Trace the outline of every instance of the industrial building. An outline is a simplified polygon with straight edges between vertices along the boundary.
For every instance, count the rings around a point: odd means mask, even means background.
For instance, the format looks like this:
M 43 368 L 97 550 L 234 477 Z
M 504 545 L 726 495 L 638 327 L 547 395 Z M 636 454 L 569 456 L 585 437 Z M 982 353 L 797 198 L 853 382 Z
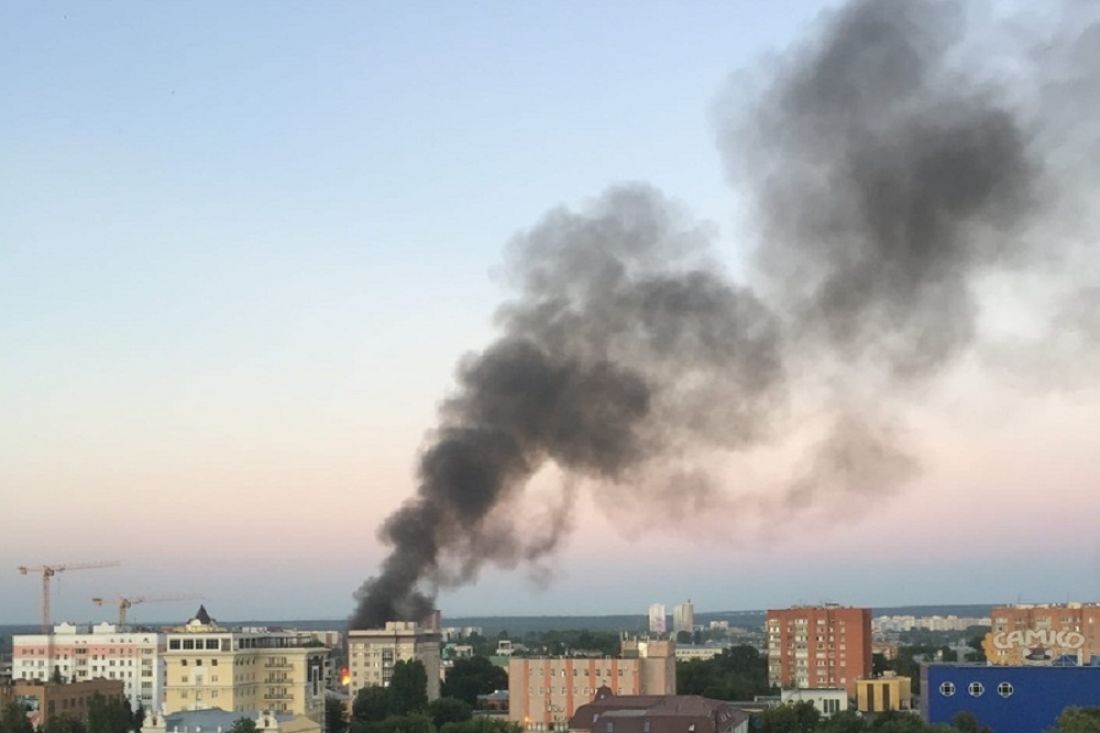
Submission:
M 782 688 L 845 688 L 850 697 L 855 697 L 857 679 L 871 677 L 871 609 L 848 607 L 829 604 L 767 611 L 766 622 L 769 683 Z
M 921 716 L 925 722 L 949 724 L 959 712 L 968 711 L 974 714 L 980 724 L 1000 733 L 1041 733 L 1053 727 L 1057 718 L 1065 708 L 1073 706 L 1100 706 L 1100 666 L 1023 666 L 1013 667 L 972 664 L 930 664 L 921 668 Z
M 400 661 L 419 661 L 424 665 L 427 677 L 427 693 L 429 701 L 440 697 L 441 675 L 441 665 L 440 658 L 441 634 L 437 625 L 423 625 L 409 621 L 390 621 L 382 629 L 353 629 L 348 632 L 349 694 L 353 700 L 360 689 L 372 686 L 388 686 L 395 664 Z
M 134 710 L 140 704 L 147 709 L 159 708 L 162 700 L 164 673 L 161 655 L 165 648 L 165 636 L 152 631 L 124 631 L 114 624 L 104 623 L 89 627 L 81 627 L 64 623 L 54 626 L 49 634 L 13 635 L 12 676 L 15 680 L 51 680 L 56 670 L 62 681 L 84 682 L 98 678 L 122 681 L 125 695 Z
M 250 713 L 265 712 L 290 713 L 320 720 L 324 710 L 325 676 L 328 649 L 307 633 L 261 629 L 233 630 L 219 626 L 201 606 L 195 616 L 184 625 L 170 630 L 166 635 L 164 712 L 169 713 L 217 708 L 228 711 Z
M 861 712 L 880 712 L 902 710 L 911 710 L 912 704 L 911 678 L 904 676 L 899 676 L 892 672 L 888 672 L 880 677 L 859 679 L 856 683 L 856 708 Z
M 568 730 L 572 733 L 703 733 L 748 733 L 750 715 L 726 702 L 697 696 L 661 695 L 615 695 L 608 687 L 601 687 L 592 702 L 580 706 L 568 723 Z
M 675 642 L 668 640 L 624 640 L 619 657 L 569 657 L 511 658 L 508 664 L 510 719 L 529 731 L 564 731 L 577 708 L 592 701 L 600 688 L 605 688 L 615 695 L 670 695 L 676 692 Z

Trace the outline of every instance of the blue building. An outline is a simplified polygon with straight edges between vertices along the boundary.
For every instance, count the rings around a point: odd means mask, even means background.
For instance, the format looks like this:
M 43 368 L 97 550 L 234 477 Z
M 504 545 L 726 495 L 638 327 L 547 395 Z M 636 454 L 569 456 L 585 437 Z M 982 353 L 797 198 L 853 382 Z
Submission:
M 1041 733 L 1054 725 L 1057 717 L 1067 707 L 1100 706 L 1100 666 L 1026 666 L 1016 667 L 967 664 L 930 664 L 921 667 L 921 715 L 926 723 L 949 723 L 956 714 L 962 711 L 971 711 L 980 722 L 997 733 Z

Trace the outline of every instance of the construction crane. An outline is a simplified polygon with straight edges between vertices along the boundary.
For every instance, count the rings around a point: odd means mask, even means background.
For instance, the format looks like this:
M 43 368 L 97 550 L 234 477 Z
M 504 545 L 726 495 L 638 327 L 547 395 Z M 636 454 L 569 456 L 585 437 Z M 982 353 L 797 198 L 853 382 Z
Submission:
M 118 605 L 118 624 L 120 628 L 126 625 L 127 612 L 132 606 L 143 603 L 150 603 L 195 600 L 200 600 L 201 596 L 189 594 L 190 595 L 160 596 L 142 596 L 120 597 L 112 599 L 98 598 L 90 599 L 99 606 L 110 605 Z
M 42 588 L 41 615 L 42 631 L 45 635 L 50 633 L 50 582 L 52 577 L 58 573 L 66 571 L 113 567 L 117 567 L 120 563 L 116 561 L 108 562 L 84 563 L 72 563 L 31 566 L 22 566 L 18 567 L 19 572 L 24 575 L 35 573 L 40 573 L 42 577 Z

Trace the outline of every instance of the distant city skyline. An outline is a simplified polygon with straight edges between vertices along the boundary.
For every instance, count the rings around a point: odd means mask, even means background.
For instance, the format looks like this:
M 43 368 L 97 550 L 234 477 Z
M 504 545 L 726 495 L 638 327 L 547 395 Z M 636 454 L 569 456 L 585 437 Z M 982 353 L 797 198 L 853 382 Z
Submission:
M 60 574 L 53 582 L 52 621 L 112 620 L 91 598 L 144 594 L 198 594 L 216 619 L 347 618 L 354 592 L 386 555 L 375 530 L 414 491 L 416 458 L 461 358 L 492 338 L 494 310 L 510 293 L 500 268 L 510 239 L 557 205 L 580 206 L 614 182 L 647 180 L 714 227 L 719 262 L 735 280 L 753 272 L 756 240 L 743 191 L 731 187 L 715 146 L 714 103 L 731 74 L 752 72 L 805 34 L 836 1 L 643 3 L 634 9 L 596 3 L 328 4 L 323 11 L 289 3 L 27 4 L 0 8 L 4 138 L 15 143 L 0 151 L 0 413 L 0 623 L 38 623 L 41 581 L 15 568 L 39 563 L 118 560 L 121 567 Z M 581 487 L 575 524 L 557 554 L 534 569 L 486 568 L 472 586 L 442 590 L 437 603 L 446 616 L 639 613 L 656 600 L 692 599 L 697 613 L 831 601 L 871 607 L 937 603 L 1092 600 L 1100 553 L 1093 512 L 1100 389 L 1087 380 L 1044 391 L 1008 368 L 990 368 L 977 347 L 936 383 L 915 391 L 905 430 L 923 469 L 904 489 L 763 520 L 750 510 L 753 496 L 783 482 L 804 457 L 797 446 L 760 448 L 709 467 L 741 501 L 671 517 L 663 508 L 624 512 Z M 1012 335 L 1032 324 L 1017 300 L 1026 289 L 992 278 L 983 285 L 983 318 Z M 520 520 L 537 526 L 560 476 L 539 474 Z M 132 621 L 186 619 L 197 601 L 133 608 Z

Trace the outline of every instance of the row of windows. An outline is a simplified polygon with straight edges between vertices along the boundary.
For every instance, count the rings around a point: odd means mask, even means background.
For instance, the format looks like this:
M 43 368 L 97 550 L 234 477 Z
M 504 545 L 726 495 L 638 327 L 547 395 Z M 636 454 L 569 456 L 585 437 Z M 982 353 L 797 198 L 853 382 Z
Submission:
M 204 639 L 200 638 L 196 639 L 188 638 L 181 639 L 177 638 L 172 638 L 168 640 L 168 650 L 213 650 L 230 651 L 231 639 Z
M 985 691 L 985 687 L 981 682 L 973 681 L 967 687 L 967 691 L 973 698 L 981 697 Z M 998 694 L 1003 698 L 1009 698 L 1014 692 L 1014 686 L 1010 683 L 1006 681 L 998 684 L 996 689 Z M 942 695 L 946 697 L 950 697 L 954 695 L 956 691 L 956 686 L 951 681 L 945 681 L 939 686 L 939 690 Z

